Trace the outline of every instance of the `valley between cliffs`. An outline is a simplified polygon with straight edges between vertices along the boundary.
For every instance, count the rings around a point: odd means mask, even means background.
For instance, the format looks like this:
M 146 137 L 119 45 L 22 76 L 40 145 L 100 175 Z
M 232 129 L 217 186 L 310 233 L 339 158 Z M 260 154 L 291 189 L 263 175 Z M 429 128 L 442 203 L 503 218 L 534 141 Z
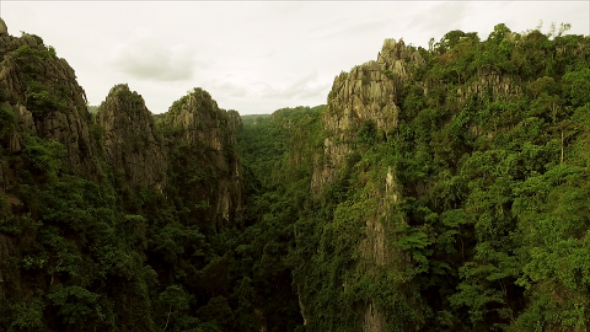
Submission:
M 114 85 L 94 115 L 89 112 L 84 89 L 77 82 L 74 69 L 37 35 L 10 36 L 0 18 L 0 331 L 255 331 L 259 332 L 390 331 L 584 331 L 590 328 L 590 37 L 573 35 L 547 36 L 536 29 L 519 35 L 500 23 L 484 41 L 475 33 L 451 31 L 428 49 L 405 44 L 402 40 L 386 39 L 375 59 L 336 75 L 325 105 L 279 109 L 270 115 L 241 115 L 235 110 L 223 110 L 206 90 L 196 87 L 173 103 L 165 114 L 151 114 L 142 96 L 126 84 Z

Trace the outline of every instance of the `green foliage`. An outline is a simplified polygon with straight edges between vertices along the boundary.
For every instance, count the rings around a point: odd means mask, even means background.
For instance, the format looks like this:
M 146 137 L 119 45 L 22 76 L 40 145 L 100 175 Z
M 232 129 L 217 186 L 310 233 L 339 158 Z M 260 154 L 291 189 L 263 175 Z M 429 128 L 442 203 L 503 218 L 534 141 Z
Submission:
M 360 127 L 357 134 L 359 142 L 370 145 L 374 143 L 377 135 L 375 122 L 371 119 L 367 119 L 369 120 L 364 121 L 362 125 Z
M 572 71 L 568 72 L 563 76 L 562 81 L 564 86 L 563 89 L 563 97 L 566 101 L 570 103 L 572 107 L 580 107 L 590 102 L 590 97 L 587 92 L 590 91 L 590 71 L 589 67 L 579 71 Z
M 43 118 L 48 114 L 53 111 L 59 111 L 64 112 L 68 110 L 64 105 L 60 103 L 47 91 L 41 91 L 39 92 L 31 92 L 27 94 L 27 104 L 32 112 L 38 117 Z
M 46 48 L 40 47 L 32 49 L 25 44 L 15 51 L 16 62 L 23 80 L 25 91 L 23 91 L 25 105 L 33 114 L 37 118 L 44 118 L 50 113 L 56 111 L 64 113 L 69 112 L 70 108 L 67 101 L 70 97 L 69 88 L 62 84 L 56 83 L 57 79 L 53 79 L 47 82 L 45 73 L 47 69 L 41 65 L 41 63 L 56 60 L 55 50 L 51 47 Z M 55 84 L 56 86 L 51 88 L 45 84 L 51 85 Z
M 552 40 L 534 31 L 525 35 L 514 34 L 505 25 L 499 24 L 486 41 L 480 41 L 476 34 L 451 31 L 436 45 L 437 53 L 424 55 L 428 65 L 414 69 L 400 96 L 400 124 L 381 141 L 371 120 L 361 124 L 356 134 L 357 140 L 332 181 L 316 197 L 306 185 L 302 194 L 283 189 L 287 184 L 310 183 L 311 173 L 281 177 L 256 203 L 261 207 L 272 207 L 268 191 L 306 198 L 291 202 L 301 207 L 294 223 L 295 242 L 288 259 L 299 295 L 309 313 L 307 330 L 359 330 L 363 309 L 371 302 L 387 319 L 388 329 L 436 331 L 509 330 L 513 331 L 587 329 L 584 318 L 587 314 L 586 259 L 587 216 L 582 216 L 582 206 L 587 203 L 585 189 L 559 188 L 570 182 L 585 188 L 588 159 L 587 129 L 586 70 L 580 63 L 587 63 L 586 56 L 575 55 L 576 49 L 587 44 L 587 40 L 564 36 Z M 363 243 L 375 238 L 364 225 L 377 213 L 383 216 L 390 251 L 407 258 L 389 261 L 381 268 L 373 266 Z M 374 195 L 385 192 L 383 182 L 389 168 L 393 171 L 400 202 L 391 206 L 375 204 Z M 272 174 L 289 162 L 291 170 L 302 165 L 292 161 L 300 150 L 290 150 L 289 157 L 266 168 L 264 174 Z M 511 77 L 509 95 L 499 94 L 492 75 Z M 321 141 L 314 149 L 320 161 L 323 147 Z M 248 161 L 254 165 L 264 158 L 253 158 Z M 453 97 L 463 90 L 463 100 Z M 330 133 L 321 133 L 313 137 L 329 137 Z M 565 182 L 568 175 L 577 180 Z
M 261 317 L 245 319 L 245 312 L 259 311 L 264 312 L 269 328 L 278 331 L 294 330 L 297 326 L 303 328 L 297 294 L 292 287 L 293 281 L 290 270 L 299 265 L 301 257 L 290 252 L 295 248 L 294 225 L 299 216 L 300 206 L 308 197 L 311 172 L 312 151 L 321 141 L 321 115 L 325 107 L 320 106 L 313 108 L 303 107 L 277 110 L 270 117 L 252 116 L 243 117 L 244 126 L 238 134 L 238 141 L 243 157 L 245 167 L 247 188 L 247 209 L 244 214 L 244 220 L 247 226 L 236 249 L 238 261 L 242 262 L 240 272 L 245 275 L 240 283 L 241 305 L 235 314 L 242 331 L 247 326 L 259 324 Z
M 8 331 L 42 331 L 46 330 L 43 320 L 43 311 L 45 306 L 42 300 L 36 298 L 27 302 L 23 301 L 9 306 L 10 310 L 14 312 L 10 326 L 8 327 Z
M 116 97 L 129 104 L 144 105 L 144 101 L 141 95 L 140 95 L 135 91 L 130 91 L 130 90 L 127 84 L 120 84 L 115 86 L 110 90 L 109 95 Z M 124 108 L 125 110 L 134 111 L 134 107 L 127 107 L 129 108 Z
M 9 105 L 4 104 L 0 104 L 0 139 L 14 130 L 17 120 L 15 115 Z
M 212 323 L 216 325 L 221 327 L 221 329 L 225 331 L 232 330 L 232 324 L 235 320 L 233 313 L 226 299 L 222 296 L 218 296 L 210 299 L 206 305 L 202 307 L 197 311 L 197 315 L 202 321 Z
M 100 106 L 88 106 L 88 112 L 91 114 L 97 114 L 99 110 Z
M 456 30 L 449 32 L 443 36 L 443 38 L 438 42 L 440 43 L 435 44 L 435 48 L 440 52 L 444 52 L 446 50 L 454 48 L 459 42 L 461 39 L 465 37 L 465 33 L 463 31 L 459 30 Z
M 585 123 L 585 111 L 574 112 L 588 102 L 583 91 L 589 90 L 585 69 L 568 67 L 565 63 L 584 61 L 574 55 L 576 49 L 588 41 L 570 37 L 568 47 L 562 37 L 552 40 L 535 30 L 520 38 L 502 24 L 496 27 L 487 40 L 468 49 L 460 48 L 465 39 L 460 32 L 452 32 L 439 43 L 439 61 L 430 63 L 424 78 L 449 80 L 458 84 L 477 82 L 488 73 L 507 73 L 518 76 L 522 93 L 514 93 L 508 98 L 499 98 L 486 91 L 469 96 L 459 108 L 452 107 L 453 101 L 433 92 L 433 85 L 429 85 L 428 103 L 421 103 L 421 91 L 410 84 L 404 88 L 402 122 L 390 136 L 398 158 L 396 176 L 404 198 L 401 208 L 408 225 L 397 229 L 401 237 L 394 243 L 413 258 L 406 274 L 422 289 L 427 326 L 436 326 L 431 330 L 510 330 L 517 331 L 582 329 L 588 327 L 583 318 L 587 313 L 587 291 L 584 281 L 586 262 L 579 258 L 585 255 L 586 218 L 580 215 L 576 206 L 583 203 L 587 162 L 581 162 L 588 149 L 579 145 L 586 135 L 580 124 Z M 574 181 L 580 188 L 570 186 Z
M 191 97 L 196 99 L 198 108 L 204 111 L 206 111 L 213 115 L 215 114 L 214 109 L 217 105 L 213 105 L 214 102 L 209 93 L 201 88 L 195 88 L 192 90 L 188 91 L 186 95 L 181 98 L 173 103 L 168 112 L 169 116 L 174 116 L 178 114 L 184 107 L 186 107 L 188 102 Z
M 396 78 L 396 75 L 392 72 L 389 70 L 385 70 L 384 73 L 387 78 L 392 79 L 392 80 Z
M 79 286 L 65 287 L 59 285 L 52 288 L 47 296 L 54 306 L 58 307 L 58 315 L 62 317 L 63 321 L 66 325 L 73 325 L 77 329 L 85 330 L 90 328 L 98 321 L 104 320 L 105 317 L 98 303 L 99 295 L 91 292 Z

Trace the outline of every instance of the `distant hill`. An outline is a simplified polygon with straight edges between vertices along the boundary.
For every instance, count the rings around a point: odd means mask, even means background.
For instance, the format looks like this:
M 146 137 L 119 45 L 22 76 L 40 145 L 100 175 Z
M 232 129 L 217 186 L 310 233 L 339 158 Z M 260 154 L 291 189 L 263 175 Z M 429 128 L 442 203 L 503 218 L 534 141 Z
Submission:
M 270 118 L 271 114 L 252 114 L 250 115 L 245 115 L 241 116 L 243 124 L 244 123 L 250 124 L 254 125 L 259 123 L 269 118 Z
M 99 106 L 88 106 L 88 109 L 89 113 L 94 114 L 96 114 L 98 112 Z

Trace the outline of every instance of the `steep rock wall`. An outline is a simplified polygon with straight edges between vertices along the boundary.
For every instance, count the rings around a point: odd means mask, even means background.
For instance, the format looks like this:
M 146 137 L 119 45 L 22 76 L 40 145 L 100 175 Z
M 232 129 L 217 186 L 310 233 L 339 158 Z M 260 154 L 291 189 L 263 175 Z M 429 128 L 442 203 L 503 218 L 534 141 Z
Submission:
M 316 153 L 311 186 L 313 192 L 317 195 L 341 177 L 341 169 L 352 167 L 348 161 L 358 149 L 359 130 L 366 121 L 371 121 L 379 136 L 385 136 L 399 124 L 400 110 L 400 97 L 403 87 L 411 78 L 410 66 L 425 66 L 425 61 L 417 51 L 411 51 L 402 41 L 398 42 L 392 39 L 386 39 L 377 60 L 353 68 L 349 73 L 342 73 L 334 79 L 333 87 L 328 96 L 328 105 L 322 119 L 324 135 L 322 150 Z M 359 223 L 364 224 L 364 235 L 357 248 L 358 258 L 355 262 L 355 269 L 371 279 L 378 278 L 383 269 L 402 275 L 408 258 L 405 254 L 394 249 L 389 244 L 394 240 L 391 234 L 397 226 L 384 220 L 391 220 L 392 209 L 399 200 L 400 194 L 395 182 L 395 172 L 390 167 L 385 169 L 372 167 L 371 172 L 383 173 L 383 179 L 371 179 L 369 170 L 360 174 L 357 180 L 367 193 L 363 203 L 370 210 Z M 359 307 L 362 330 L 366 332 L 384 331 L 388 323 L 387 317 L 379 307 L 375 298 L 369 298 Z
M 20 151 L 24 135 L 29 134 L 48 140 L 54 140 L 64 145 L 67 159 L 72 168 L 85 176 L 97 180 L 101 177 L 96 161 L 96 150 L 91 142 L 89 130 L 89 122 L 90 116 L 86 108 L 86 98 L 84 90 L 77 83 L 75 73 L 66 60 L 58 58 L 51 47 L 46 47 L 38 36 L 25 34 L 21 37 L 15 37 L 0 32 L 0 103 L 13 111 L 17 118 L 16 129 L 8 139 L 8 148 L 12 154 Z M 4 186 L 0 182 L 0 189 Z
M 115 86 L 102 104 L 95 120 L 103 129 L 105 133 L 103 144 L 106 160 L 116 172 L 122 173 L 125 184 L 135 188 L 142 186 L 151 188 L 161 192 L 165 186 L 166 181 L 165 177 L 167 169 L 167 147 L 161 135 L 157 135 L 155 123 L 151 113 L 146 107 L 143 98 L 135 92 L 131 92 L 128 86 L 124 84 Z
M 221 110 L 208 93 L 201 91 L 185 98 L 157 121 L 145 106 L 144 99 L 125 85 L 114 86 L 95 117 L 87 112 L 85 92 L 78 84 L 73 69 L 37 36 L 24 34 L 19 38 L 8 36 L 0 19 L 0 312 L 0 331 L 13 329 L 28 305 L 48 304 L 33 308 L 35 319 L 25 318 L 19 329 L 67 331 L 82 330 L 134 330 L 155 331 L 155 306 L 150 294 L 156 295 L 169 283 L 189 294 L 207 293 L 214 276 L 203 276 L 207 264 L 202 251 L 221 225 L 236 222 L 242 203 L 241 164 L 234 135 L 242 122 L 237 112 Z M 83 315 L 94 327 L 69 319 L 60 308 L 52 306 L 52 295 L 64 289 L 73 289 L 104 299 L 105 303 L 125 303 L 125 306 L 98 306 L 102 319 L 96 319 L 90 314 Z M 203 304 L 195 303 L 192 315 Z M 35 260 L 35 269 L 26 263 Z M 96 250 L 109 254 L 95 255 Z M 74 262 L 85 261 L 84 267 Z M 83 274 L 91 278 L 76 278 Z M 69 258 L 62 259 L 66 250 Z
M 214 171 L 203 174 L 191 175 L 202 179 L 195 182 L 195 187 L 193 191 L 193 200 L 205 202 L 213 207 L 218 219 L 229 220 L 237 216 L 242 207 L 242 199 L 241 195 L 243 186 L 241 176 L 241 159 L 237 151 L 235 132 L 242 124 L 238 113 L 232 110 L 228 111 L 219 108 L 216 101 L 212 99 L 209 93 L 199 88 L 195 89 L 174 103 L 163 119 L 162 126 L 169 132 L 168 141 L 171 155 L 185 144 L 198 152 L 194 156 L 201 165 L 214 165 Z M 208 183 L 203 182 L 202 177 L 210 179 Z
M 104 132 L 103 143 L 105 158 L 115 174 L 115 178 L 123 184 L 131 188 L 145 187 L 161 192 L 172 185 L 179 194 L 199 204 L 206 202 L 214 211 L 214 219 L 228 220 L 236 216 L 241 207 L 241 161 L 236 148 L 235 132 L 241 127 L 241 119 L 238 112 L 222 110 L 206 91 L 197 89 L 175 102 L 168 112 L 158 117 L 162 120 L 156 122 L 153 115 L 146 107 L 143 98 L 136 92 L 131 92 L 127 84 L 115 86 L 101 105 L 97 114 L 96 121 Z M 178 174 L 181 168 L 182 179 L 170 178 L 171 174 Z
M 370 61 L 360 66 L 356 66 L 348 73 L 342 72 L 339 76 L 335 77 L 332 89 L 328 96 L 328 106 L 322 120 L 324 129 L 327 133 L 323 146 L 323 153 L 317 155 L 312 181 L 312 188 L 317 194 L 328 184 L 334 181 L 336 170 L 340 167 L 351 150 L 349 144 L 356 139 L 357 131 L 364 121 L 369 120 L 374 121 L 377 129 L 386 133 L 397 126 L 399 114 L 398 96 L 404 82 L 408 80 L 408 65 L 423 65 L 424 61 L 418 52 L 410 53 L 403 41 L 397 42 L 393 39 L 386 39 L 376 61 Z
M 206 224 L 211 221 L 234 221 L 241 209 L 242 201 L 241 162 L 236 147 L 235 131 L 242 125 L 238 112 L 221 110 L 209 94 L 201 90 L 188 96 L 157 123 L 140 96 L 125 85 L 119 85 L 112 89 L 95 119 L 87 110 L 85 93 L 76 80 L 75 72 L 64 59 L 58 59 L 52 47 L 44 45 L 39 36 L 25 34 L 21 37 L 9 36 L 0 19 L 0 219 L 40 221 L 46 212 L 46 184 L 51 183 L 51 190 L 60 185 L 68 186 L 85 185 L 113 195 L 122 201 L 125 209 L 132 204 L 127 194 L 139 196 L 142 188 L 162 193 L 162 200 L 179 201 L 178 197 L 194 197 L 180 203 L 190 203 L 186 217 L 196 218 L 187 222 Z M 0 234 L 0 265 L 9 260 L 20 260 L 19 248 L 29 247 L 39 239 L 36 230 L 20 233 Z M 13 271 L 0 269 L 0 280 L 15 281 L 27 299 L 33 292 L 33 286 L 23 282 L 27 273 L 17 269 Z M 172 181 L 170 175 L 184 169 L 193 177 L 176 176 Z M 214 177 L 216 185 L 212 186 L 201 177 Z M 59 278 L 47 278 L 48 288 Z M 211 204 L 202 210 L 198 205 L 203 202 Z M 0 284 L 0 295 L 8 289 Z M 111 183 L 109 172 L 114 175 L 115 183 Z M 75 218 L 77 223 L 89 220 Z M 34 170 L 39 164 L 43 169 Z

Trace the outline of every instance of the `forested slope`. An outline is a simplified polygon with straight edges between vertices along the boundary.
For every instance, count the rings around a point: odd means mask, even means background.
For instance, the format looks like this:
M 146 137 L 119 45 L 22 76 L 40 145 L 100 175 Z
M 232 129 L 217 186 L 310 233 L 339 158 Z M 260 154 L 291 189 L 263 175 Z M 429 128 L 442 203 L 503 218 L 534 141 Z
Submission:
M 222 331 L 236 328 L 231 307 L 240 300 L 232 296 L 226 265 L 233 259 L 225 240 L 216 238 L 221 229 L 236 222 L 242 210 L 241 160 L 236 150 L 235 132 L 241 124 L 238 112 L 221 110 L 206 91 L 196 88 L 172 104 L 168 112 L 155 121 L 140 95 L 124 84 L 113 87 L 95 115 L 87 112 L 84 91 L 77 83 L 74 70 L 37 36 L 25 34 L 20 38 L 1 34 L 0 46 L 0 331 Z
M 518 34 L 499 24 L 485 41 L 474 33 L 450 32 L 428 50 L 387 39 L 377 59 L 336 76 L 326 110 L 320 115 L 297 120 L 295 116 L 258 132 L 271 142 L 287 127 L 294 134 L 280 166 L 282 183 L 273 190 L 279 198 L 287 196 L 297 215 L 284 218 L 284 229 L 292 227 L 292 239 L 277 237 L 279 243 L 290 244 L 290 253 L 282 262 L 290 268 L 306 328 L 310 331 L 467 331 L 496 330 L 519 331 L 584 331 L 590 327 L 590 257 L 589 226 L 590 38 L 582 36 L 544 34 L 537 30 Z M 278 181 L 263 152 L 251 152 L 250 167 Z M 283 211 L 280 199 L 275 208 Z

